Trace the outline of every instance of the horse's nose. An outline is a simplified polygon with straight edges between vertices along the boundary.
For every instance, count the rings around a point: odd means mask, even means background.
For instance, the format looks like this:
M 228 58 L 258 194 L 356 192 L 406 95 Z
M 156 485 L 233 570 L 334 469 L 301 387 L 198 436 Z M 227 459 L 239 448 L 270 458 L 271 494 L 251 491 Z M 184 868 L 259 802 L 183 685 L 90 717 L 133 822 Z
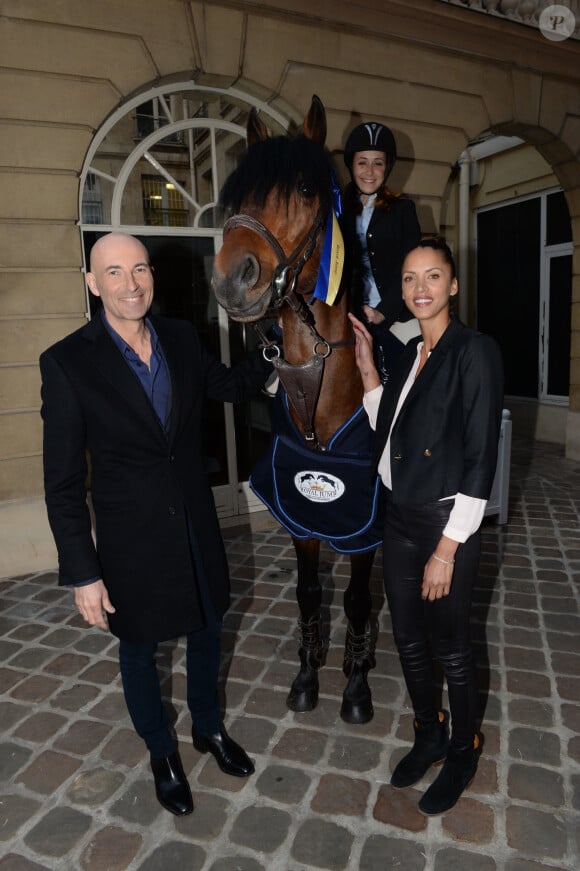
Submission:
M 234 260 L 224 261 L 222 248 L 215 259 L 212 277 L 212 288 L 219 303 L 225 307 L 233 318 L 235 313 L 244 312 L 255 303 L 254 297 L 257 292 L 259 296 L 265 291 L 263 287 L 259 293 L 257 287 L 261 272 L 259 262 L 255 255 L 249 252 L 245 252 Z
M 251 253 L 247 253 L 245 257 L 239 262 L 232 272 L 231 277 L 231 281 L 243 292 L 252 289 L 257 282 L 260 274 L 260 268 L 257 258 Z

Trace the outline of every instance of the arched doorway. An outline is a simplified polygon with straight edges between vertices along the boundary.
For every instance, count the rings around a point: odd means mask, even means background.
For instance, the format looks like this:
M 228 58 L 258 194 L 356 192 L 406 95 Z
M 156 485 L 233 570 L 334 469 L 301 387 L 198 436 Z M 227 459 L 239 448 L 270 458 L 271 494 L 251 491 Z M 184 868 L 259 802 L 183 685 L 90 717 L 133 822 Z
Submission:
M 146 90 L 120 106 L 99 129 L 86 156 L 80 182 L 79 197 L 80 226 L 85 269 L 92 244 L 102 234 L 116 229 L 137 236 L 147 246 L 155 272 L 155 298 L 152 309 L 160 314 L 192 320 L 207 347 L 226 364 L 235 361 L 256 343 L 253 331 L 229 322 L 224 311 L 218 308 L 209 287 L 213 260 L 222 240 L 218 206 L 219 191 L 246 146 L 245 133 L 247 117 L 252 105 L 259 109 L 272 131 L 285 132 L 289 122 L 272 108 L 236 90 L 205 87 L 189 82 L 173 82 Z M 265 396 L 236 407 L 208 402 L 204 422 L 206 463 L 220 517 L 234 517 L 262 507 L 246 485 L 250 470 L 270 439 L 269 399 Z M 87 296 L 87 312 L 92 315 L 93 297 Z

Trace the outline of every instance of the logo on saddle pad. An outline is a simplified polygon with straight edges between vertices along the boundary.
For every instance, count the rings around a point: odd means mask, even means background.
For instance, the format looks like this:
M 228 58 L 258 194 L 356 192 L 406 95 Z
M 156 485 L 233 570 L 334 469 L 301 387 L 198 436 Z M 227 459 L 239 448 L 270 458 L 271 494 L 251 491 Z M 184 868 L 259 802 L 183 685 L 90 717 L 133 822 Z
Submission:
M 345 491 L 345 486 L 342 480 L 335 476 L 326 472 L 304 470 L 297 473 L 294 477 L 294 484 L 298 492 L 304 497 L 310 501 L 317 503 L 326 503 L 334 501 L 341 497 Z

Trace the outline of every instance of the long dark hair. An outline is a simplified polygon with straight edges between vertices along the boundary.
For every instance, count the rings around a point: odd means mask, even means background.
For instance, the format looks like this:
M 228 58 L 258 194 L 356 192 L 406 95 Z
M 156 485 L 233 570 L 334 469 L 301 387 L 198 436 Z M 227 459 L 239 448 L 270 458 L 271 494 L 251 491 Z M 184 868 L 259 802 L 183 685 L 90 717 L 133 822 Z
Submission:
M 351 180 L 345 189 L 343 196 L 343 205 L 344 211 L 356 214 L 360 214 L 363 208 L 359 191 L 355 184 Z M 393 192 L 384 184 L 378 191 L 374 206 L 375 209 L 390 209 L 398 200 L 403 194 Z

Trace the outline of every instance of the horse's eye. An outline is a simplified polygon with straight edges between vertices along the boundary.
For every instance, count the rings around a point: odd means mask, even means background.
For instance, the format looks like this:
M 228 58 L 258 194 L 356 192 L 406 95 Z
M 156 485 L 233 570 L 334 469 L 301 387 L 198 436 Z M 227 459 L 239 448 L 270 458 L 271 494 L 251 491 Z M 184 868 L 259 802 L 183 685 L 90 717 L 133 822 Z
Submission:
M 316 193 L 316 188 L 315 183 L 304 180 L 300 180 L 297 186 L 297 190 L 300 195 L 307 198 L 313 198 Z

